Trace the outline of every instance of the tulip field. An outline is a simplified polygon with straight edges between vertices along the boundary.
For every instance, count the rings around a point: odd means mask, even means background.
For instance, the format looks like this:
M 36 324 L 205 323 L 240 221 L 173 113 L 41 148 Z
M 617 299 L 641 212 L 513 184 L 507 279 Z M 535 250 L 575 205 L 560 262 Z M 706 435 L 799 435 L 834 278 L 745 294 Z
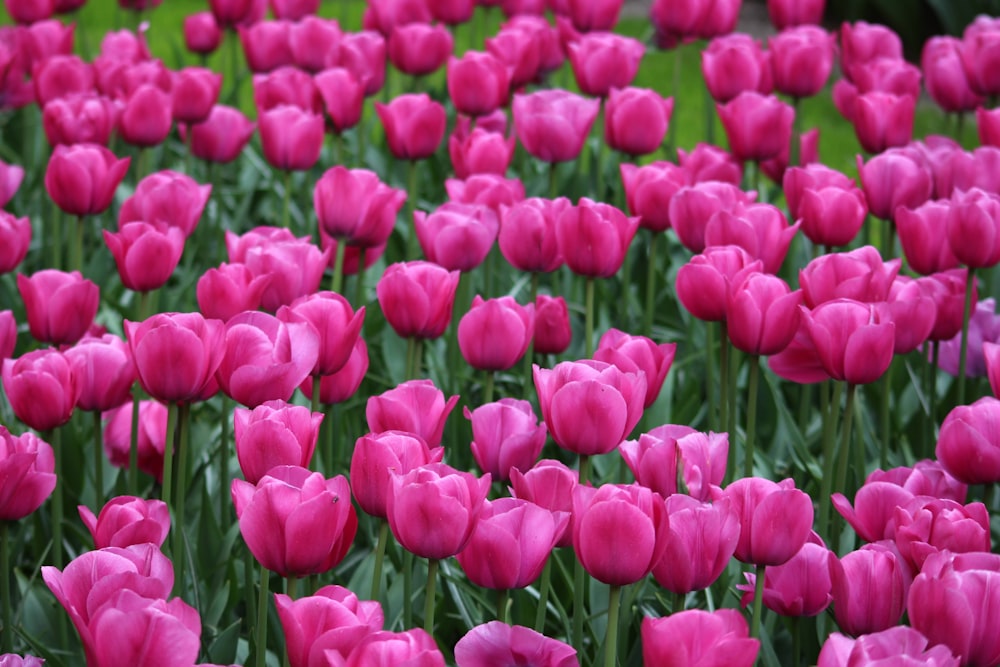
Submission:
M 1000 342 L 1000 108 L 1000 19 L 981 15 L 957 34 L 930 37 L 912 57 L 892 27 L 857 21 L 833 25 L 824 0 L 767 0 L 767 31 L 741 32 L 742 0 L 652 0 L 645 15 L 617 0 L 4 0 L 0 64 L 0 666 L 189 667 L 196 665 L 271 667 L 695 667 L 1000 666 Z

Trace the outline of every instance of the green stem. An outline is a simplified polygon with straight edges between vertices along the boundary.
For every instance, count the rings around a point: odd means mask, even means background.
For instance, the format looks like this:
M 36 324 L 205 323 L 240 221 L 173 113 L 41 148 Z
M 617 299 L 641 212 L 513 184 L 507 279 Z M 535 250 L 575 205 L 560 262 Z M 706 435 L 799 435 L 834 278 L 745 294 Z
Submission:
M 298 577 L 293 575 L 286 578 L 286 595 L 294 601 L 298 596 L 298 585 L 299 581 Z
M 137 380 L 133 387 L 132 416 L 131 422 L 128 484 L 129 494 L 133 496 L 138 496 L 138 437 L 141 396 L 141 388 Z
M 55 239 L 63 239 L 64 218 L 65 214 L 59 207 L 53 204 L 53 210 L 49 227 L 50 238 Z M 62 257 L 61 253 L 62 247 L 62 243 L 58 242 L 53 242 L 48 244 L 51 250 L 51 266 L 54 268 L 62 268 Z
M 544 634 L 547 606 L 547 602 L 551 587 L 552 556 L 550 555 L 546 562 L 542 572 L 539 593 L 539 599 L 536 611 L 535 624 L 534 629 L 539 633 Z
M 424 619 L 424 628 L 427 633 L 433 636 L 434 632 L 434 620 L 437 574 L 439 566 L 439 560 L 432 558 L 428 560 L 428 566 L 425 596 Z
M 13 652 L 13 641 L 12 622 L 13 618 L 10 580 L 12 573 L 10 565 L 10 547 L 9 543 L 10 535 L 9 522 L 5 520 L 0 520 L 0 602 L 2 602 L 2 617 L 0 621 L 2 625 L 2 633 L 0 633 L 0 654 L 8 654 Z
M 594 350 L 594 302 L 595 278 L 587 276 L 586 280 L 585 303 L 585 358 L 590 360 L 593 356 Z
M 654 232 L 651 235 L 649 245 L 647 271 L 646 293 L 643 326 L 643 334 L 649 338 L 651 335 L 654 316 L 655 300 L 656 277 L 658 269 L 656 265 L 656 252 L 658 239 L 661 235 Z
M 63 540 L 62 536 L 63 530 L 63 488 L 65 484 L 62 474 L 62 460 L 63 456 L 60 429 L 56 428 L 51 431 L 47 439 L 51 444 L 54 455 L 54 472 L 57 481 L 52 494 L 53 520 L 53 564 L 57 569 L 62 569 L 64 563 L 63 554 Z
M 82 271 L 83 257 L 83 246 L 85 223 L 85 218 L 82 216 L 77 216 L 72 239 L 72 244 L 70 252 L 70 271 Z
M 556 199 L 558 194 L 558 186 L 556 169 L 558 163 L 554 162 L 549 163 L 548 178 L 548 189 L 549 199 Z
M 229 49 L 230 83 L 231 87 L 229 93 L 229 105 L 239 107 L 239 73 L 241 69 L 241 65 L 239 55 L 239 37 L 234 29 L 229 29 L 226 33 Z
M 838 383 L 834 386 L 833 399 L 830 398 L 830 391 L 831 381 L 824 382 L 821 392 L 821 397 L 823 428 L 822 442 L 823 460 L 823 472 L 820 482 L 819 513 L 817 519 L 817 531 L 821 537 L 829 542 L 830 535 L 828 533 L 832 486 L 834 474 L 835 417 L 839 408 L 843 385 Z
M 583 626 L 587 613 L 585 602 L 586 584 L 584 568 L 578 554 L 575 559 L 574 576 L 573 636 L 573 645 L 581 654 L 583 646 Z M 591 462 L 590 457 L 586 455 L 579 455 L 579 484 L 585 485 L 589 482 Z
M 533 386 L 533 371 L 532 367 L 534 358 L 534 337 L 533 334 L 530 341 L 523 360 L 525 381 L 524 388 L 526 392 Z M 531 288 L 530 303 L 533 308 L 537 308 L 537 300 L 539 280 L 539 272 L 531 272 Z M 535 314 L 537 318 L 537 310 Z
M 598 136 L 597 147 L 594 153 L 595 187 L 595 199 L 602 202 L 606 201 L 605 194 L 605 181 L 604 177 L 603 166 L 607 149 L 607 144 L 602 135 L 602 129 L 604 125 L 603 118 L 604 114 L 602 110 L 595 125 L 595 131 Z
M 757 413 L 757 404 L 760 369 L 760 360 L 758 355 L 751 355 L 749 361 L 749 379 L 747 413 L 747 426 L 745 448 L 744 477 L 753 477 L 754 455 Z
M 681 74 L 683 65 L 682 60 L 683 49 L 678 48 L 673 50 L 673 70 L 672 93 L 675 102 L 681 98 Z M 666 141 L 667 160 L 675 160 L 677 156 L 676 149 L 676 133 L 677 123 L 673 122 L 668 124 L 668 129 Z
M 161 493 L 161 498 L 166 504 L 168 509 L 172 509 L 171 505 L 173 489 L 174 448 L 173 445 L 177 424 L 178 416 L 178 404 L 171 401 L 168 405 L 167 426 L 164 453 L 163 478 Z M 172 555 L 176 559 L 178 554 Z
M 931 380 L 929 399 L 930 403 L 930 432 L 932 436 L 932 441 L 936 442 L 936 438 L 938 425 L 936 420 L 937 406 L 937 381 L 939 365 L 939 359 L 940 341 L 934 341 L 932 345 L 932 357 Z
M 503 623 L 509 623 L 507 610 L 510 600 L 510 589 L 501 589 L 497 591 L 497 620 Z
M 101 412 L 97 410 L 93 412 L 93 419 L 94 459 L 95 507 L 101 508 L 104 503 L 104 486 L 103 471 L 104 459 L 102 429 Z
M 965 394 L 969 322 L 971 314 L 972 303 L 972 299 L 975 283 L 975 267 L 969 267 L 967 277 L 964 306 L 960 348 L 958 382 L 958 405 L 965 405 Z
M 787 165 L 789 167 L 799 166 L 800 158 L 800 148 L 802 120 L 801 121 L 800 105 L 801 99 L 793 96 L 792 103 L 794 113 L 793 118 L 792 130 L 789 147 L 789 159 Z
M 414 557 L 413 553 L 405 550 L 403 562 L 403 627 L 407 629 L 412 628 L 412 610 L 413 584 L 412 580 L 413 574 Z
M 367 248 L 360 248 L 358 270 L 355 277 L 355 291 L 353 305 L 357 307 L 366 303 L 365 276 L 366 278 L 366 260 Z
M 670 609 L 672 614 L 677 613 L 684 610 L 686 606 L 686 595 L 672 591 L 671 598 L 671 604 Z
M 313 414 L 320 411 L 320 404 L 321 376 L 316 375 L 311 377 L 311 388 L 310 409 Z M 321 465 L 331 466 L 333 462 L 331 457 L 333 452 L 321 451 L 316 458 L 321 460 L 316 462 L 316 468 Z M 323 423 L 321 423 L 321 431 L 330 425 L 325 423 L 325 418 Z
M 483 405 L 493 402 L 495 376 L 493 371 L 484 371 L 483 396 Z
M 283 181 L 283 185 L 284 189 L 283 193 L 282 220 L 281 227 L 285 229 L 289 229 L 290 217 L 291 183 L 291 177 L 292 171 L 290 169 L 284 170 Z
M 890 408 L 890 394 L 892 387 L 892 377 L 894 364 L 891 362 L 888 368 L 882 379 L 881 404 L 881 413 L 880 417 L 881 425 L 880 459 L 880 467 L 883 471 L 888 469 L 888 456 L 890 441 L 892 434 L 892 428 Z
M 841 430 L 841 437 L 840 448 L 837 455 L 838 459 L 834 491 L 846 493 L 846 484 L 848 464 L 850 457 L 850 451 L 853 413 L 857 385 L 848 384 L 847 389 L 845 410 Z
M 185 511 L 187 491 L 189 487 L 188 461 L 190 414 L 190 404 L 180 404 L 178 408 L 179 435 L 178 442 L 177 468 L 175 478 L 175 501 L 176 505 L 175 524 L 172 528 L 172 549 L 175 572 L 175 589 L 180 596 L 184 591 L 184 582 L 186 558 L 184 545 Z
M 230 460 L 229 455 L 230 450 L 229 435 L 229 427 L 232 420 L 230 406 L 230 400 L 224 393 L 220 392 L 221 398 L 221 420 L 219 454 L 219 476 L 220 480 L 219 495 L 220 521 L 226 522 L 232 504 L 230 492 L 229 465 Z
M 389 526 L 386 519 L 380 517 L 379 522 L 379 527 L 378 538 L 376 546 L 374 567 L 371 588 L 370 599 L 377 601 L 379 600 L 384 560 L 388 540 Z
M 414 372 L 414 364 L 416 345 L 416 338 L 411 336 L 407 340 L 407 351 L 405 371 L 405 377 L 408 379 L 415 379 L 416 375 Z
M 760 639 L 760 632 L 762 609 L 762 602 L 765 583 L 765 565 L 759 564 L 756 567 L 756 575 L 753 608 L 753 613 L 751 621 L 750 638 Z
M 708 408 L 707 421 L 710 430 L 717 432 L 724 432 L 724 423 L 716 421 L 720 416 L 716 414 L 717 408 L 715 397 L 715 332 L 716 326 L 714 322 L 704 322 L 706 342 L 705 358 L 706 364 L 706 373 L 705 390 Z
M 255 634 L 255 639 L 256 667 L 266 667 L 267 641 L 267 628 L 268 604 L 270 595 L 269 588 L 269 572 L 264 565 L 260 565 L 260 583 Z
M 347 244 L 346 239 L 338 238 L 336 242 L 335 260 L 331 282 L 331 291 L 340 294 L 342 290 L 343 280 L 344 262 Z
M 608 619 L 606 634 L 605 651 L 605 667 L 615 667 L 617 660 L 617 652 L 618 630 L 620 607 L 620 597 L 621 587 L 617 585 L 611 585 L 609 596 Z
M 419 258 L 419 252 L 420 248 L 416 232 L 416 228 L 414 218 L 414 213 L 417 207 L 418 199 L 418 175 L 417 164 L 415 160 L 410 160 L 408 164 L 407 192 L 406 209 L 407 213 L 406 224 L 412 225 L 407 247 L 407 258 L 411 259 L 415 259 Z

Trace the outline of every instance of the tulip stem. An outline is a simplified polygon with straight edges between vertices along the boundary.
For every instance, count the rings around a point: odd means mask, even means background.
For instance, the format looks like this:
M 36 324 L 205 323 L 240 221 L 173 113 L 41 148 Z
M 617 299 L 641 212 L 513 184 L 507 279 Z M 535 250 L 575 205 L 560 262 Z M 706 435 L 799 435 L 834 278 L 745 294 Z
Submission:
M 649 338 L 652 333 L 653 316 L 655 305 L 655 294 L 657 269 L 656 262 L 656 256 L 657 244 L 660 234 L 653 232 L 650 237 L 649 247 L 647 261 L 647 275 L 644 316 L 643 325 L 643 334 Z
M 179 435 L 177 449 L 177 462 L 175 480 L 175 500 L 177 508 L 175 515 L 175 524 L 172 528 L 172 554 L 175 570 L 175 588 L 179 596 L 184 592 L 185 559 L 184 536 L 186 497 L 188 486 L 188 438 L 190 419 L 190 404 L 180 404 L 178 408 Z
M 606 632 L 605 651 L 605 667 L 615 667 L 617 660 L 617 649 L 621 586 L 617 585 L 611 585 L 609 596 L 608 619 Z
M 413 585 L 412 581 L 414 558 L 413 553 L 405 550 L 403 564 L 403 627 L 409 630 L 412 626 L 412 609 Z
M 706 354 L 706 380 L 705 385 L 706 401 L 708 409 L 707 416 L 708 427 L 712 431 L 720 432 L 724 431 L 724 425 L 715 420 L 719 417 L 716 413 L 717 407 L 715 400 L 715 388 L 714 384 L 715 374 L 715 324 L 711 322 L 705 322 Z
M 585 603 L 586 584 L 584 568 L 581 560 L 577 552 L 574 565 L 574 596 L 573 619 L 573 647 L 582 654 L 583 648 L 583 625 L 587 614 Z M 590 457 L 586 455 L 580 455 L 579 472 L 579 484 L 586 485 L 589 479 L 590 469 Z
M 840 451 L 838 453 L 838 463 L 834 490 L 846 494 L 846 484 L 848 464 L 850 452 L 852 425 L 855 398 L 857 385 L 848 382 L 847 387 L 846 402 L 841 433 Z
M 416 226 L 414 218 L 414 213 L 417 207 L 418 199 L 418 177 L 417 162 L 411 159 L 408 163 L 407 192 L 406 207 L 407 213 L 406 224 L 413 224 L 408 240 L 406 257 L 410 259 L 417 259 L 419 246 L 416 230 Z
M 424 628 L 427 633 L 433 636 L 434 632 L 434 620 L 436 589 L 436 582 L 439 565 L 440 560 L 433 558 L 429 558 L 428 565 L 425 597 L 424 618 Z
M 590 360 L 593 356 L 594 350 L 594 344 L 593 340 L 594 332 L 594 303 L 595 281 L 593 277 L 586 277 L 585 302 L 585 358 Z
M 972 302 L 972 298 L 975 286 L 975 267 L 969 267 L 967 275 L 960 348 L 958 380 L 958 396 L 957 405 L 965 405 L 965 394 L 968 342 L 969 323 L 971 314 Z
M 380 517 L 379 522 L 379 529 L 376 547 L 370 599 L 377 601 L 379 600 L 384 559 L 388 540 L 389 526 L 386 519 Z
M 749 361 L 749 379 L 747 413 L 747 424 L 745 438 L 745 444 L 744 477 L 752 477 L 753 475 L 757 411 L 757 404 L 760 370 L 760 360 L 759 355 L 751 355 Z
M 932 363 L 930 383 L 930 432 L 933 437 L 932 439 L 936 442 L 938 425 L 936 420 L 937 406 L 937 383 L 939 364 L 940 341 L 934 341 L 932 345 Z
M 63 520 L 63 488 L 65 484 L 62 474 L 62 458 L 61 431 L 57 428 L 49 432 L 48 437 L 44 439 L 51 444 L 54 455 L 54 472 L 57 482 L 52 493 L 53 513 L 53 549 L 52 562 L 55 567 L 62 570 L 63 564 L 62 524 Z
M 765 572 L 766 566 L 759 563 L 756 567 L 753 612 L 751 622 L 750 637 L 756 639 L 760 639 L 760 632 L 763 594 L 765 585 Z
M 294 601 L 297 597 L 298 593 L 298 577 L 291 575 L 286 578 L 286 595 Z
M 365 269 L 367 249 L 364 247 L 359 248 L 359 260 L 357 272 L 355 276 L 355 290 L 353 304 L 356 307 L 362 304 L 366 303 L 365 298 Z
M 82 216 L 77 216 L 72 242 L 70 258 L 70 271 L 82 271 L 83 257 L 83 249 L 85 218 Z
M 817 522 L 817 531 L 822 538 L 829 541 L 830 536 L 827 532 L 829 524 L 830 502 L 831 491 L 834 474 L 834 416 L 839 407 L 843 384 L 837 383 L 834 387 L 834 397 L 830 400 L 830 381 L 825 381 L 821 391 L 821 407 L 823 424 L 822 439 L 823 463 L 823 472 L 820 482 L 819 511 Z
M 102 429 L 101 414 L 100 410 L 93 411 L 93 417 L 94 459 L 95 506 L 99 508 L 103 506 L 104 483 L 103 468 L 104 455 L 103 448 Z
M 267 625 L 269 590 L 269 572 L 265 566 L 260 564 L 260 582 L 256 626 L 255 630 L 256 634 L 255 645 L 256 658 L 255 663 L 256 667 L 266 667 L 267 639 Z
M 719 357 L 720 367 L 719 371 L 720 387 L 720 414 L 719 431 L 734 435 L 729 426 L 729 412 L 730 404 L 729 395 L 730 385 L 729 381 L 730 367 L 728 337 L 728 328 L 724 319 L 720 324 L 720 344 Z M 727 471 L 726 480 L 730 482 L 735 479 L 735 457 L 729 456 L 727 462 Z
M 892 426 L 890 408 L 890 398 L 889 393 L 892 388 L 892 372 L 894 364 L 891 362 L 882 378 L 881 413 L 880 467 L 883 471 L 888 469 L 888 461 L 889 445 L 892 434 Z
M 536 609 L 535 630 L 540 633 L 544 634 L 547 606 L 547 602 L 551 587 L 552 555 L 546 561 L 541 575 L 541 579 L 538 604 Z
M 502 589 L 497 591 L 497 620 L 505 624 L 509 622 L 507 611 L 510 601 L 510 589 Z
M 533 385 L 533 373 L 532 369 L 535 344 L 533 331 L 529 344 L 524 356 L 525 391 Z M 535 309 L 535 321 L 534 328 L 537 329 L 538 316 L 537 307 L 537 300 L 539 281 L 539 273 L 533 271 L 531 274 L 531 286 L 530 301 L 531 307 Z
M 686 608 L 686 595 L 678 592 L 673 592 L 671 595 L 671 605 L 670 609 L 672 614 L 678 613 Z
M 493 402 L 495 375 L 493 371 L 488 370 L 484 372 L 483 395 L 483 405 Z
M 548 179 L 548 187 L 549 199 L 556 199 L 558 192 L 558 183 L 556 170 L 558 162 L 549 162 Z
M 164 450 L 164 456 L 161 497 L 169 509 L 172 509 L 171 505 L 173 484 L 173 469 L 174 449 L 173 444 L 175 431 L 177 426 L 178 412 L 178 406 L 176 402 L 169 402 L 168 406 L 166 436 Z M 175 559 L 178 554 L 172 554 Z
M 9 541 L 10 537 L 9 522 L 4 520 L 0 520 L 0 601 L 2 601 L 2 618 L 0 622 L 2 626 L 2 634 L 0 634 L 0 654 L 8 654 L 13 652 L 13 642 L 12 621 L 13 617 L 12 608 L 10 579 L 12 575 L 10 567 L 10 548 Z
M 283 177 L 283 194 L 282 217 L 281 227 L 285 229 L 289 229 L 290 217 L 291 182 L 291 169 L 285 169 Z
M 219 455 L 219 473 L 220 483 L 219 488 L 220 510 L 220 520 L 223 526 L 227 524 L 228 511 L 232 505 L 229 476 L 229 425 L 232 419 L 230 415 L 229 399 L 224 393 L 220 392 L 221 398 L 221 421 Z
M 132 413 L 130 432 L 130 444 L 128 478 L 128 486 L 129 494 L 133 496 L 138 496 L 138 437 L 140 405 L 141 401 L 140 396 L 140 388 L 137 380 L 133 388 Z
M 339 237 L 336 241 L 335 260 L 331 282 L 331 291 L 340 294 L 342 290 L 344 269 L 344 263 L 346 252 L 347 240 Z

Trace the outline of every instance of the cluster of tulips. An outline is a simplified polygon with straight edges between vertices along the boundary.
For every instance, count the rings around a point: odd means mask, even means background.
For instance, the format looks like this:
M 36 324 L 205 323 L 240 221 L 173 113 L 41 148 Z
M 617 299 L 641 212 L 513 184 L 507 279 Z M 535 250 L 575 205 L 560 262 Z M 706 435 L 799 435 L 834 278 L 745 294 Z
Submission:
M 151 55 L 143 30 L 156 30 L 158 0 L 118 2 L 153 25 L 107 33 L 90 59 L 59 14 L 80 11 L 85 0 L 4 0 L 17 26 L 0 28 L 0 122 L 25 134 L 21 159 L 0 168 L 0 273 L 35 267 L 0 285 L 3 405 L 0 414 L 0 665 L 116 665 L 284 664 L 292 667 L 674 665 L 1000 665 L 1000 561 L 990 532 L 1000 474 L 1000 399 L 976 395 L 980 375 L 1000 397 L 1000 322 L 983 290 L 1000 258 L 1000 114 L 985 103 L 1000 96 L 1000 20 L 981 16 L 959 37 L 933 37 L 915 67 L 890 28 L 859 23 L 823 30 L 823 0 L 768 0 L 776 34 L 766 42 L 734 32 L 741 0 L 654 0 L 649 12 L 657 46 L 669 50 L 702 39 L 701 70 L 729 146 L 676 147 L 672 96 L 634 85 L 648 46 L 615 31 L 623 0 L 368 0 L 360 31 L 318 16 L 319 0 L 215 0 L 183 21 L 183 42 L 202 64 L 173 70 Z M 862 146 L 855 178 L 819 162 L 817 129 L 802 133 L 801 101 L 826 92 L 836 63 L 832 100 Z M 912 137 L 922 91 L 947 113 L 975 113 L 981 145 L 971 150 L 947 136 Z M 464 34 L 496 6 L 506 17 L 492 36 Z M 779 463 L 769 437 L 793 454 Z M 657 416 L 684 413 L 689 423 L 666 423 Z M 673 410 L 683 393 L 698 406 Z

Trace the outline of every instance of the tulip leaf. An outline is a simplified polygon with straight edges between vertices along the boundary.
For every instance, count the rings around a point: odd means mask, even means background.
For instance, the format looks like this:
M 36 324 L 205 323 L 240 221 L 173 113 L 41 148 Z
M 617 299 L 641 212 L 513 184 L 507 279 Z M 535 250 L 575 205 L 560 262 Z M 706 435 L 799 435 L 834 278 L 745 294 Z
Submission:
M 221 632 L 206 649 L 209 660 L 215 664 L 233 664 L 236 660 L 240 639 L 241 620 L 237 620 Z

